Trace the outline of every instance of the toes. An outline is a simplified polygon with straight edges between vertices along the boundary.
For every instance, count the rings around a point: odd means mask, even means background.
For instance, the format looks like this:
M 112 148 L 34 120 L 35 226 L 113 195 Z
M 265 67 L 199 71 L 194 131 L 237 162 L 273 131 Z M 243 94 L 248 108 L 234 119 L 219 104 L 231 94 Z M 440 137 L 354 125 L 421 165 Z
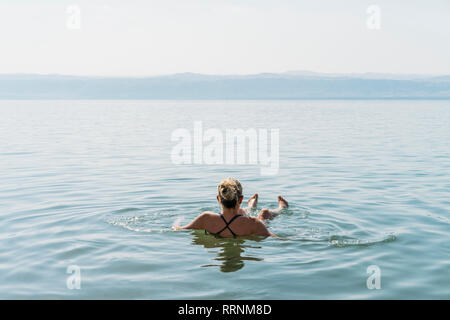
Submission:
M 288 207 L 288 203 L 283 197 L 279 195 L 278 197 L 278 201 L 283 203 L 286 207 Z
M 255 204 L 257 202 L 258 198 L 258 194 L 254 194 L 248 201 L 249 205 L 251 203 Z

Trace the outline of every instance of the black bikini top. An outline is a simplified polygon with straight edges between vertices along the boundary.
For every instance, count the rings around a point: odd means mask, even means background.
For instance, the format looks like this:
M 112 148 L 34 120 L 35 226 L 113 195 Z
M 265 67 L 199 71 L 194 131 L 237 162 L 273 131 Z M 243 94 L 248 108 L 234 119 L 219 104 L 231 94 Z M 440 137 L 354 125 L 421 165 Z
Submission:
M 224 221 L 225 225 L 225 227 L 218 232 L 216 233 L 210 233 L 213 235 L 218 236 L 226 229 L 228 229 L 230 231 L 234 238 L 237 236 L 232 230 L 231 231 L 230 224 L 236 219 L 242 216 L 241 214 L 237 214 L 231 218 L 229 222 L 228 223 L 222 214 L 219 214 L 223 221 Z M 205 235 L 207 233 L 206 229 L 205 231 Z

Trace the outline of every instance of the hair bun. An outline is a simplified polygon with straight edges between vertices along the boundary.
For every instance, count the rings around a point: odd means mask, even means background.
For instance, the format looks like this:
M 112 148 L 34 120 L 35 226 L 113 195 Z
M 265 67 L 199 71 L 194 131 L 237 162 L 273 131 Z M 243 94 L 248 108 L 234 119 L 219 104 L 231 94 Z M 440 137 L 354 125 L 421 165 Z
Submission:
M 230 201 L 236 199 L 237 194 L 235 189 L 231 186 L 226 186 L 221 188 L 221 194 L 223 198 Z
M 228 178 L 224 180 L 219 184 L 218 192 L 219 190 L 219 196 L 224 200 L 230 201 L 234 200 L 238 200 L 239 198 L 242 194 L 242 188 L 240 182 L 237 180 L 232 178 Z

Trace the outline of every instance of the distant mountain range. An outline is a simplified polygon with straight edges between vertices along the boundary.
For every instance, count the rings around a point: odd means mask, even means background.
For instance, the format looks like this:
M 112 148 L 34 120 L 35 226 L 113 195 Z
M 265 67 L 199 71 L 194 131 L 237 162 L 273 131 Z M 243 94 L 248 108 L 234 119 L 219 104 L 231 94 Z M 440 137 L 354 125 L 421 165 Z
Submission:
M 146 77 L 99 77 L 51 75 L 13 74 L 0 75 L 0 99 L 450 99 L 450 75 L 403 75 L 370 73 L 354 74 L 338 74 L 318 73 L 306 71 L 290 71 L 283 73 L 265 73 L 250 75 L 208 75 L 192 73 L 184 73 L 169 75 Z

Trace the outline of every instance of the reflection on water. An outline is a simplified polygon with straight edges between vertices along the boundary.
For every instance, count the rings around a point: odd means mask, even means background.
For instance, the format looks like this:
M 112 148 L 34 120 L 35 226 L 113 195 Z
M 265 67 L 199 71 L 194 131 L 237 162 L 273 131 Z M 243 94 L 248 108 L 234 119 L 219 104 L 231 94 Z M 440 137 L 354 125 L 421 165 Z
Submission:
M 217 253 L 217 257 L 213 259 L 222 263 L 218 264 L 211 264 L 203 265 L 202 267 L 218 266 L 222 272 L 234 272 L 243 268 L 245 264 L 244 261 L 262 261 L 262 258 L 251 256 L 244 256 L 245 248 L 260 248 L 262 247 L 257 247 L 246 244 L 250 240 L 258 242 L 262 240 L 257 237 L 250 237 L 236 239 L 230 238 L 221 238 L 195 231 L 193 234 L 193 244 L 201 245 L 205 248 L 209 249 L 219 248 L 219 251 L 209 251 L 212 252 Z

